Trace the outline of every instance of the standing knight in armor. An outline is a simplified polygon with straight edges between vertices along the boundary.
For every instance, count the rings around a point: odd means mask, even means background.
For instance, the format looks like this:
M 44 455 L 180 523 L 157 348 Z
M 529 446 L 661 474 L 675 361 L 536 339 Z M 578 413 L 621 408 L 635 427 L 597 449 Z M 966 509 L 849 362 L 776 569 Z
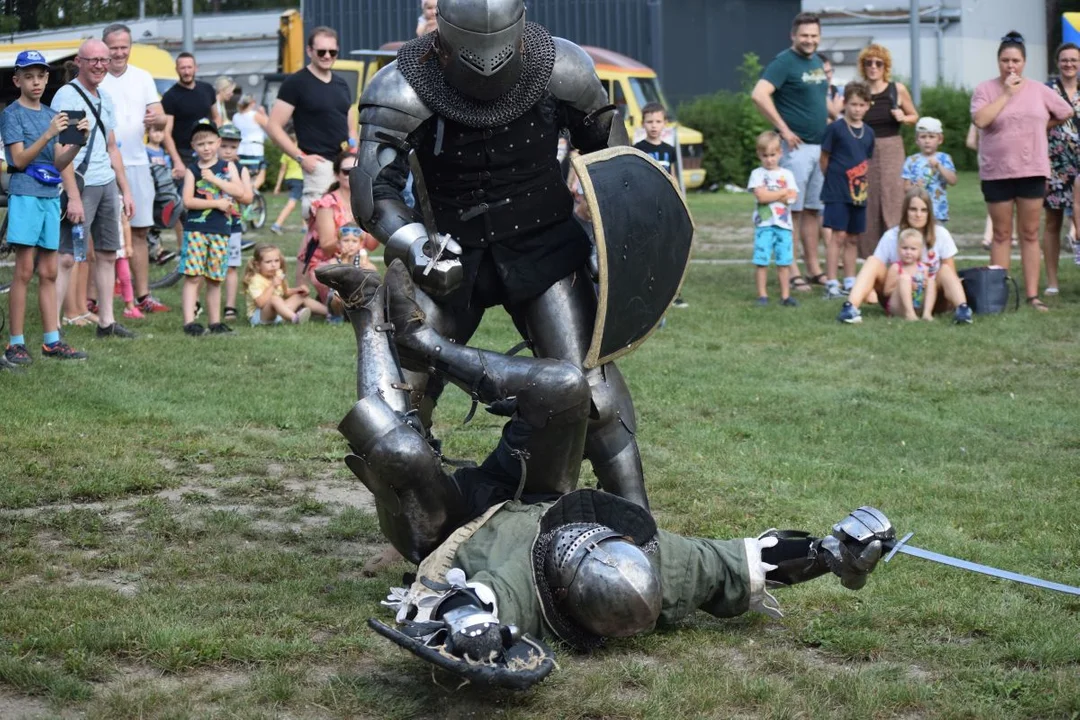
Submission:
M 820 539 L 803 532 L 770 530 L 755 538 L 723 540 L 684 537 L 658 530 L 649 511 L 614 494 L 575 489 L 582 459 L 581 448 L 591 409 L 589 382 L 577 366 L 565 360 L 509 357 L 452 343 L 428 323 L 408 268 L 399 260 L 391 263 L 383 283 L 377 273 L 341 264 L 317 269 L 318 279 L 341 294 L 356 335 L 358 401 L 338 426 L 353 451 L 345 462 L 374 494 L 380 527 L 397 550 L 420 567 L 411 588 L 394 589 L 389 604 L 397 610 L 397 627 L 371 620 L 374 630 L 424 659 L 472 681 L 523 689 L 544 678 L 555 665 L 546 639 L 558 638 L 578 649 L 591 649 L 608 637 L 626 637 L 678 620 L 699 609 L 722 618 L 755 609 L 777 615 L 780 611 L 766 587 L 789 586 L 833 572 L 847 588 L 860 589 L 895 534 L 886 517 L 870 507 L 854 511 Z M 409 404 L 400 363 L 426 363 L 442 377 L 469 390 L 494 413 L 509 417 L 497 447 L 481 465 L 446 473 Z
M 417 300 L 430 327 L 446 339 L 441 351 L 451 356 L 472 337 L 486 308 L 503 304 L 537 357 L 561 359 L 581 368 L 591 337 L 598 302 L 589 266 L 590 242 L 572 214 L 573 202 L 556 157 L 559 133 L 568 129 L 573 146 L 584 153 L 627 143 L 625 128 L 583 49 L 525 20 L 524 0 L 439 0 L 436 31 L 403 44 L 395 61 L 374 76 L 361 97 L 358 163 L 351 176 L 354 217 L 385 246 L 386 263 L 399 258 L 418 285 Z M 590 393 L 582 450 L 591 463 L 601 488 L 648 509 L 648 504 L 635 432 L 636 419 L 630 394 L 618 369 L 610 363 L 583 373 Z M 427 378 L 429 356 L 416 361 L 404 359 L 411 396 L 399 411 L 423 407 L 422 427 L 429 427 L 431 404 L 443 387 L 441 377 Z M 410 169 L 410 152 L 419 163 L 437 232 L 401 199 Z M 497 383 L 491 377 L 512 377 L 518 364 L 511 359 L 489 352 L 483 374 L 462 385 L 476 400 Z M 547 458 L 535 454 L 523 459 L 529 475 L 547 475 Z

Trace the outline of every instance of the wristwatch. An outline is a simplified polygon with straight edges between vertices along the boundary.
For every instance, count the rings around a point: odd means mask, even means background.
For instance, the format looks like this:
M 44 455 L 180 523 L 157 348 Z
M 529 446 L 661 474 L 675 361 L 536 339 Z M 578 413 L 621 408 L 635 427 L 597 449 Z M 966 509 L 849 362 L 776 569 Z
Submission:
M 301 165 L 306 156 L 304 153 L 300 152 L 295 157 L 296 162 L 301 163 Z

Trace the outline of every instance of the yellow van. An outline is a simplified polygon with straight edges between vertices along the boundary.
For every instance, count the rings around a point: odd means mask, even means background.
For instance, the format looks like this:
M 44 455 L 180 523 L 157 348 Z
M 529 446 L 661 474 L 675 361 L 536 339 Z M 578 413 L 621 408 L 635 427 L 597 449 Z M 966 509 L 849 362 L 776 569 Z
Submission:
M 31 49 L 40 51 L 52 68 L 43 101 L 48 102 L 57 89 L 70 79 L 64 64 L 74 60 L 82 40 L 11 43 L 0 43 L 0 106 L 5 106 L 18 97 L 19 92 L 12 80 L 14 62 L 20 52 Z M 136 43 L 132 45 L 129 63 L 146 71 L 153 77 L 159 93 L 163 93 L 176 82 L 175 61 L 169 53 L 156 46 Z
M 628 135 L 635 142 L 635 133 L 644 138 L 641 110 L 647 103 L 658 102 L 668 109 L 669 121 L 673 115 L 673 109 L 664 98 L 656 73 L 649 67 L 626 56 L 607 49 L 589 46 L 582 46 L 592 59 L 599 77 L 608 91 L 610 102 L 616 105 L 626 122 Z M 672 123 L 668 126 L 675 128 L 681 153 L 683 186 L 689 190 L 704 185 L 706 173 L 703 167 L 703 137 L 700 132 L 688 127 Z

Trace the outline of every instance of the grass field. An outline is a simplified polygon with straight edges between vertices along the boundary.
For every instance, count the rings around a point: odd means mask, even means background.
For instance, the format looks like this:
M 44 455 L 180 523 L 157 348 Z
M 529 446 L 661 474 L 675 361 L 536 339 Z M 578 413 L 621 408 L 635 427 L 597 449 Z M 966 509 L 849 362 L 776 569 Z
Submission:
M 404 564 L 365 577 L 363 563 L 383 547 L 367 494 L 341 462 L 346 447 L 334 427 L 355 399 L 355 353 L 351 329 L 320 324 L 269 329 L 240 326 L 234 337 L 186 338 L 176 310 L 136 324 L 137 341 L 96 341 L 89 330 L 72 329 L 67 339 L 92 354 L 84 364 L 38 360 L 25 373 L 0 376 L 0 718 L 824 718 L 1080 718 L 1080 599 L 996 580 L 902 556 L 879 568 L 861 593 L 846 592 L 831 577 L 779 593 L 783 620 L 750 615 L 722 622 L 700 613 L 676 629 L 615 643 L 589 657 L 560 652 L 558 671 L 527 694 L 458 689 L 365 628 L 390 584 L 399 584 Z M 747 536 L 775 526 L 823 532 L 858 504 L 875 504 L 925 548 L 1080 586 L 1080 437 L 1076 420 L 1080 383 L 1080 271 L 1063 256 L 1062 292 L 1045 315 L 1026 310 L 977 320 L 973 326 L 898 322 L 870 308 L 861 327 L 834 323 L 838 304 L 802 294 L 800 308 L 755 307 L 749 265 L 694 264 L 684 289 L 690 308 L 670 311 L 667 326 L 621 364 L 634 394 L 651 501 L 662 528 L 711 537 Z M 696 195 L 690 198 L 709 257 L 749 258 L 751 200 L 745 195 Z M 480 457 L 496 440 L 499 422 L 482 412 L 465 427 L 466 399 L 454 391 L 440 405 L 438 432 L 452 457 Z M 983 217 L 975 179 L 966 175 L 951 196 L 963 253 L 973 253 Z M 517 341 L 503 313 L 493 311 L 474 343 L 505 349 Z M 36 344 L 41 329 L 33 317 L 26 335 Z M 161 296 L 178 307 L 177 288 Z M 299 227 L 283 243 L 294 250 Z

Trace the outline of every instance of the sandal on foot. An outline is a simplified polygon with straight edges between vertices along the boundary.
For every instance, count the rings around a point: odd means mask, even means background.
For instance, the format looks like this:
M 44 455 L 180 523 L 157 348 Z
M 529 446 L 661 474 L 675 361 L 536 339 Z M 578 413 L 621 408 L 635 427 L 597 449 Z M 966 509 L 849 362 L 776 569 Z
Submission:
M 62 321 L 64 325 L 79 327 L 87 327 L 93 325 L 97 326 L 97 318 L 91 313 L 87 312 L 72 318 L 65 316 L 62 317 Z
M 807 279 L 801 275 L 797 275 L 789 279 L 789 288 L 802 292 L 808 292 L 811 290 L 811 286 Z
M 823 286 L 827 284 L 828 276 L 824 273 L 820 273 L 808 277 L 809 281 L 813 284 Z
M 1045 303 L 1040 300 L 1038 296 L 1028 297 L 1026 301 L 1031 308 L 1040 312 L 1046 312 L 1050 309 Z

